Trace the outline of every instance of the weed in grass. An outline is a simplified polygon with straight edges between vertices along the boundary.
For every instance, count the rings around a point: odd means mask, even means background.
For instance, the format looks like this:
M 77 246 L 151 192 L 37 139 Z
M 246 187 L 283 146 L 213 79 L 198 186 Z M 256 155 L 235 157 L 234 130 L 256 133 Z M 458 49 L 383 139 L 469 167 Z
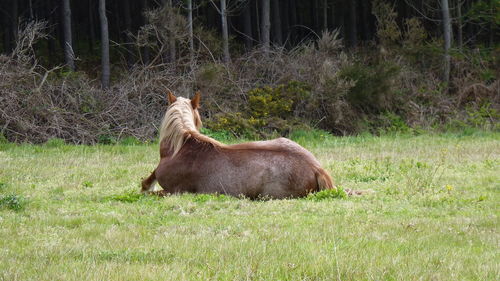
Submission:
M 94 186 L 94 184 L 90 181 L 84 181 L 82 184 L 83 187 L 89 188 Z
M 19 210 L 25 209 L 24 208 L 26 204 L 26 199 L 20 195 L 10 194 L 11 195 L 1 196 L 0 199 L 0 209 L 5 208 L 16 211 L 21 211 Z
M 340 199 L 345 198 L 348 196 L 347 195 L 343 188 L 339 187 L 336 188 L 338 189 L 326 189 L 315 193 L 311 193 L 304 199 L 314 201 L 319 201 L 335 199 Z

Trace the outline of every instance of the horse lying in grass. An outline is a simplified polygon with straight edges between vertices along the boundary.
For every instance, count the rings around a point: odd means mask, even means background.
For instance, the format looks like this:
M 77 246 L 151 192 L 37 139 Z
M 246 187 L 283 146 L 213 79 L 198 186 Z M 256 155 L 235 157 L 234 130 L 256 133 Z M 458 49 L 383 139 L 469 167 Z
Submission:
M 153 192 L 159 195 L 188 192 L 195 193 L 216 193 L 237 196 L 243 196 L 253 199 L 262 197 L 276 199 L 302 197 L 310 193 L 325 189 L 336 189 L 329 174 L 323 169 L 317 159 L 308 151 L 297 143 L 285 138 L 280 138 L 272 140 L 251 142 L 233 145 L 226 145 L 198 132 L 202 125 L 198 110 L 200 101 L 200 92 L 196 93 L 193 99 L 178 97 L 169 92 L 168 96 L 169 104 L 161 125 L 160 134 L 160 163 L 150 176 L 142 181 L 142 193 Z M 154 185 L 156 180 L 164 190 L 154 192 Z

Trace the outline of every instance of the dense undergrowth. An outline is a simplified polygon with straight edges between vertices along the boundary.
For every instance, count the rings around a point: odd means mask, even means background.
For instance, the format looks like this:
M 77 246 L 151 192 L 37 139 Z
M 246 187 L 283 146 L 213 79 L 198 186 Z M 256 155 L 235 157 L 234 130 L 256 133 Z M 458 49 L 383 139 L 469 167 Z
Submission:
M 336 135 L 401 133 L 417 134 L 424 130 L 498 130 L 500 86 L 498 69 L 500 49 L 496 47 L 470 49 L 466 47 L 454 49 L 452 53 L 452 71 L 449 85 L 442 82 L 442 49 L 440 40 L 428 36 L 418 19 L 407 20 L 403 29 L 394 23 L 390 6 L 382 6 L 374 10 L 378 20 L 378 42 L 372 42 L 354 49 L 344 49 L 337 31 L 325 32 L 317 39 L 290 50 L 276 48 L 267 53 L 258 50 L 235 57 L 230 63 L 222 64 L 209 57 L 206 52 L 199 53 L 194 61 L 184 64 L 137 65 L 115 77 L 111 88 L 104 90 L 84 72 L 69 72 L 62 68 L 46 69 L 38 63 L 33 45 L 43 34 L 44 25 L 40 23 L 29 23 L 20 34 L 18 48 L 9 56 L 0 56 L 0 136 L 10 141 L 42 143 L 52 138 L 59 138 L 71 143 L 112 143 L 131 137 L 142 141 L 154 139 L 162 116 L 166 108 L 166 93 L 168 89 L 181 96 L 191 96 L 195 89 L 202 90 L 202 114 L 207 128 L 239 137 L 252 138 L 266 138 L 276 135 L 286 136 L 297 130 L 320 129 Z M 153 22 L 149 31 L 161 32 L 161 22 Z M 207 41 L 208 46 L 216 45 Z

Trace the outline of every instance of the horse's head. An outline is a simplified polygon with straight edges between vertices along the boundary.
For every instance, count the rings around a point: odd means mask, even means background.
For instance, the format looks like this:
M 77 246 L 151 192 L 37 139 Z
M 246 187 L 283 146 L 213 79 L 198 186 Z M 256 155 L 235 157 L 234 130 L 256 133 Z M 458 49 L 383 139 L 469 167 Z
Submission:
M 198 91 L 196 92 L 194 97 L 191 99 L 181 97 L 177 97 L 169 91 L 168 94 L 169 108 L 167 111 L 173 108 L 181 107 L 185 110 L 182 111 L 186 113 L 190 112 L 190 114 L 186 114 L 186 116 L 189 115 L 188 118 L 192 118 L 192 121 L 197 131 L 199 131 L 202 126 L 201 118 L 198 110 L 200 106 L 201 93 Z M 186 120 L 189 124 L 191 120 Z

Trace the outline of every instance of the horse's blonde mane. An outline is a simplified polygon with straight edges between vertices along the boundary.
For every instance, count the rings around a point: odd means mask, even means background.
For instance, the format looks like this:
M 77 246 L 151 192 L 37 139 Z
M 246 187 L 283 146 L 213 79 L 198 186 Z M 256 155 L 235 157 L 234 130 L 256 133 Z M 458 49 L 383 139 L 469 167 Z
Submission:
M 200 118 L 195 113 L 192 107 L 190 100 L 182 97 L 177 97 L 177 100 L 169 106 L 162 121 L 160 129 L 160 144 L 164 142 L 169 145 L 173 152 L 172 156 L 176 155 L 189 137 L 193 137 L 202 142 L 210 143 L 216 146 L 221 146 L 224 145 L 215 140 L 198 132 L 195 122 L 195 118 Z

